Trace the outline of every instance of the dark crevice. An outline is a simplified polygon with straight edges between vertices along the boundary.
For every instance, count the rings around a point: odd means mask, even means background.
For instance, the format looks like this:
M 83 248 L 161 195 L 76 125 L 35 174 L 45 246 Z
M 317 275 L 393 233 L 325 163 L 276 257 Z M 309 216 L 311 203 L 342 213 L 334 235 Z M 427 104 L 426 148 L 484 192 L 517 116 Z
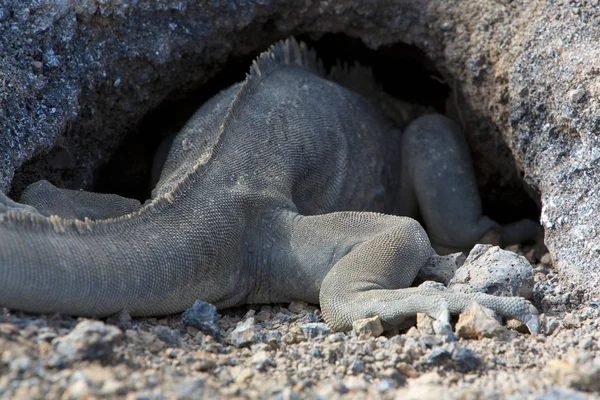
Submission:
M 316 50 L 325 67 L 329 69 L 339 61 L 351 64 L 355 62 L 371 67 L 374 77 L 385 91 L 392 96 L 409 102 L 432 107 L 440 113 L 444 112 L 446 100 L 450 92 L 450 88 L 443 81 L 442 75 L 436 71 L 435 67 L 419 48 L 402 43 L 398 43 L 388 46 L 383 46 L 376 50 L 370 49 L 362 43 L 361 39 L 351 38 L 342 34 L 328 34 L 316 41 L 310 39 L 310 37 L 299 36 L 297 37 Z
M 178 131 L 202 104 L 221 90 L 236 82 L 243 80 L 252 61 L 261 51 L 243 57 L 231 60 L 223 70 L 196 91 L 185 93 L 175 92 L 157 108 L 147 115 L 141 122 L 138 129 L 125 138 L 118 150 L 107 164 L 97 170 L 94 179 L 94 192 L 113 193 L 143 201 L 148 198 L 151 189 L 149 176 L 153 154 L 163 138 Z M 340 34 L 329 34 L 316 41 L 307 36 L 299 35 L 298 39 L 306 42 L 310 47 L 315 49 L 327 70 L 339 62 L 352 63 L 356 62 L 371 67 L 375 77 L 387 93 L 406 101 L 432 107 L 439 112 L 444 112 L 444 104 L 449 94 L 449 87 L 441 82 L 441 77 L 418 48 L 400 43 L 375 50 L 367 48 L 360 40 Z
M 97 192 L 117 194 L 144 202 L 150 195 L 150 174 L 153 155 L 164 137 L 179 131 L 185 123 L 202 104 L 221 90 L 236 82 L 243 80 L 253 59 L 264 49 L 258 49 L 253 53 L 233 59 L 217 74 L 198 89 L 192 91 L 181 89 L 176 90 L 159 106 L 149 113 L 126 135 L 109 161 L 94 172 L 92 186 L 86 188 Z M 388 94 L 408 102 L 428 107 L 444 114 L 446 103 L 451 93 L 450 87 L 444 83 L 444 78 L 419 48 L 402 43 L 398 43 L 375 50 L 370 49 L 358 39 L 341 34 L 326 34 L 315 41 L 310 35 L 299 35 L 298 39 L 306 41 L 310 47 L 315 48 L 327 69 L 341 61 L 351 64 L 357 62 L 370 67 L 377 81 Z M 538 218 L 539 209 L 523 190 L 518 202 L 506 196 L 514 196 L 514 191 L 504 196 L 499 185 L 486 193 L 482 193 L 482 200 L 485 213 L 499 222 L 504 223 L 525 217 Z M 73 163 L 69 162 L 78 154 L 69 154 L 58 146 L 49 153 L 25 164 L 16 174 L 11 194 L 16 198 L 25 186 L 18 176 L 27 175 L 31 184 L 31 176 L 51 180 L 40 166 L 51 166 L 55 176 L 68 183 Z M 70 187 L 86 187 L 80 183 L 72 181 Z M 520 204 L 517 208 L 506 207 L 502 204 Z

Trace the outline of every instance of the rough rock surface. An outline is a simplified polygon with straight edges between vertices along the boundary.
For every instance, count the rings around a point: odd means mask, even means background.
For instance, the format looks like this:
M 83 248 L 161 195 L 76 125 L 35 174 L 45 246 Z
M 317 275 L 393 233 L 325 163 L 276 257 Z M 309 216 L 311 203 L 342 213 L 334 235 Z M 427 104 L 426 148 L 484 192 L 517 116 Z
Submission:
M 0 2 L 0 128 L 0 189 L 8 189 L 16 169 L 33 157 L 53 149 L 34 172 L 25 167 L 18 184 L 26 184 L 44 167 L 54 170 L 54 178 L 69 182 L 71 187 L 89 187 L 95 167 L 106 161 L 124 134 L 169 95 L 205 83 L 231 59 L 265 49 L 268 44 L 292 34 L 304 34 L 316 39 L 326 32 L 343 32 L 374 48 L 401 42 L 418 47 L 432 62 L 455 92 L 452 98 L 457 118 L 466 127 L 482 187 L 487 193 L 512 191 L 518 183 L 518 171 L 511 166 L 513 155 L 519 170 L 540 196 L 547 247 L 565 285 L 588 283 L 572 301 L 584 294 L 591 300 L 600 286 L 600 219 L 594 217 L 600 208 L 600 116 L 600 47 L 600 13 L 597 2 L 576 3 L 568 1 L 510 1 L 478 3 L 462 0 L 420 2 L 416 0 L 363 2 L 357 1 L 262 0 L 226 1 L 166 0 L 155 2 L 22 0 L 4 0 Z
M 430 263 L 420 270 L 417 279 L 424 281 L 437 281 L 447 286 L 454 277 L 457 270 L 463 265 L 466 260 L 466 256 L 462 253 L 452 253 L 452 254 L 441 256 L 441 262 L 435 263 Z
M 447 287 L 455 291 L 466 292 L 479 292 L 503 296 L 517 296 L 531 298 L 533 289 L 533 268 L 527 259 L 512 252 L 506 251 L 497 246 L 485 245 L 476 245 L 472 250 L 462 266 L 456 270 L 454 277 L 450 281 Z
M 508 330 L 498 322 L 497 317 L 493 311 L 482 306 L 475 302 L 473 302 L 470 307 L 460 314 L 459 319 L 456 325 L 456 336 L 466 339 L 480 339 L 485 337 L 490 338 L 496 337 L 503 338 L 508 335 Z

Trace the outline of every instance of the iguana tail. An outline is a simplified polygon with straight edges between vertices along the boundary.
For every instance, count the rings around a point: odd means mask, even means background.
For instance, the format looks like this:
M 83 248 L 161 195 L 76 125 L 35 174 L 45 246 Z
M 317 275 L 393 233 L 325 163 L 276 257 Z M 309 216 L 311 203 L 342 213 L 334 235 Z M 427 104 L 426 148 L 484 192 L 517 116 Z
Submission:
M 2 196 L 0 192 L 0 306 L 38 313 L 58 312 L 75 315 L 106 316 L 124 309 L 134 315 L 154 315 L 178 312 L 193 304 L 196 299 L 217 303 L 228 295 L 228 305 L 237 304 L 245 295 L 235 286 L 238 282 L 247 221 L 252 211 L 245 193 L 236 189 L 236 182 L 228 194 L 221 162 L 215 171 L 214 187 L 220 188 L 207 199 L 205 190 L 211 165 L 225 149 L 232 131 L 229 126 L 237 122 L 236 116 L 245 103 L 241 100 L 260 84 L 262 79 L 281 65 L 297 65 L 321 77 L 325 74 L 314 52 L 292 39 L 277 43 L 254 62 L 244 83 L 231 92 L 231 103 L 216 126 L 218 130 L 195 158 L 181 158 L 171 174 L 162 177 L 154 199 L 140 209 L 116 218 L 89 220 L 42 216 L 13 203 L 2 209 Z M 196 120 L 188 129 L 196 129 Z M 220 113 L 207 113 L 212 118 Z M 202 178 L 203 185 L 196 184 Z
M 178 208 L 163 198 L 135 212 L 119 218 L 99 221 L 65 219 L 55 216 L 48 218 L 20 211 L 0 211 L 0 306 L 29 312 L 42 313 L 58 312 L 69 315 L 90 316 L 107 316 L 124 309 L 134 315 L 158 315 L 179 312 L 190 306 L 197 299 L 217 301 L 229 287 L 214 283 L 228 280 L 220 262 L 231 263 L 233 255 L 222 254 L 231 250 L 216 243 L 229 243 L 236 238 L 237 229 L 222 229 L 208 235 L 210 222 L 204 219 L 192 221 L 176 211 L 180 206 L 185 208 L 192 199 L 184 198 L 178 200 Z M 227 221 L 220 221 L 221 226 L 227 227 Z

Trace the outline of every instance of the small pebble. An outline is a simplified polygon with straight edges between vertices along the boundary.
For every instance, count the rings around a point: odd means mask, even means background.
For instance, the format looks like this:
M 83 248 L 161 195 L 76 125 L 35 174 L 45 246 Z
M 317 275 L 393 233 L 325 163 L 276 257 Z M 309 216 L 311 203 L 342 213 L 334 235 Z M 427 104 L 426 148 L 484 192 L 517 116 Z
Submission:
M 52 342 L 55 351 L 69 361 L 103 359 L 108 359 L 113 355 L 114 345 L 122 338 L 122 331 L 118 328 L 111 325 L 107 325 L 101 321 L 87 320 L 83 320 L 77 324 L 73 330 L 65 336 L 55 338 Z
M 231 343 L 238 347 L 242 347 L 251 345 L 257 341 L 256 336 L 256 332 L 255 321 L 253 317 L 250 317 L 243 321 L 238 323 L 234 329 L 231 334 Z

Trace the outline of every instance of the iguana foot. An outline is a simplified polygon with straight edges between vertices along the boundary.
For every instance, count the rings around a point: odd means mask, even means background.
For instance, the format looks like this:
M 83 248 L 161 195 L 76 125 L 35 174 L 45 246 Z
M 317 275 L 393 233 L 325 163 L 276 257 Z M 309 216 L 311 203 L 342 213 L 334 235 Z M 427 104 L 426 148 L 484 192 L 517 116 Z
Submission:
M 449 320 L 449 315 L 455 315 L 462 312 L 474 301 L 504 317 L 518 320 L 524 323 L 532 334 L 537 334 L 539 330 L 539 319 L 537 310 L 529 301 L 519 297 L 502 297 L 489 295 L 481 293 L 466 293 L 454 292 L 448 289 L 442 290 L 432 286 L 422 286 L 415 288 L 409 288 L 393 290 L 370 290 L 347 297 L 345 304 L 338 303 L 332 308 L 322 304 L 324 318 L 334 329 L 344 331 L 351 328 L 353 320 L 365 318 L 375 315 L 379 315 L 384 323 L 390 326 L 399 326 L 407 319 L 413 317 L 418 313 L 424 313 L 437 320 L 445 322 Z M 341 314 L 349 314 L 353 316 L 352 320 L 346 320 Z
M 543 239 L 543 234 L 544 234 L 542 226 L 536 221 L 529 219 L 522 219 L 506 225 L 502 225 L 499 229 L 501 244 L 504 246 L 526 242 L 536 241 Z
M 352 321 L 379 315 L 384 323 L 390 326 L 399 326 L 408 318 L 412 318 L 418 313 L 424 313 L 435 319 L 448 320 L 448 314 L 460 314 L 474 301 L 504 317 L 517 319 L 526 323 L 532 333 L 538 333 L 537 311 L 531 303 L 521 297 L 502 297 L 479 293 L 454 292 L 435 282 L 427 282 L 418 287 L 410 287 L 419 270 L 429 263 L 433 252 L 423 228 L 415 221 L 409 218 L 386 216 L 377 216 L 371 213 L 363 213 L 364 217 L 357 218 L 358 213 L 336 213 L 337 223 L 346 223 L 346 226 L 354 226 L 361 230 L 373 229 L 370 225 L 378 226 L 378 232 L 373 232 L 368 240 L 357 244 L 330 269 L 322 282 L 319 299 L 325 321 L 335 330 L 345 331 L 352 329 Z M 361 219 L 362 226 L 355 224 Z M 329 214 L 329 219 L 335 214 Z
M 471 301 L 475 301 L 491 309 L 500 315 L 509 318 L 514 318 L 524 323 L 532 334 L 537 334 L 539 331 L 539 319 L 537 309 L 526 299 L 519 297 L 505 297 L 489 295 L 484 293 L 470 293 L 456 292 L 448 288 L 439 282 L 431 281 L 425 281 L 419 287 L 439 290 L 443 292 L 451 298 L 457 297 L 459 298 L 450 300 L 449 304 L 457 305 L 458 308 L 449 311 L 453 314 L 457 314 L 463 311 L 461 305 L 464 301 L 463 296 Z

